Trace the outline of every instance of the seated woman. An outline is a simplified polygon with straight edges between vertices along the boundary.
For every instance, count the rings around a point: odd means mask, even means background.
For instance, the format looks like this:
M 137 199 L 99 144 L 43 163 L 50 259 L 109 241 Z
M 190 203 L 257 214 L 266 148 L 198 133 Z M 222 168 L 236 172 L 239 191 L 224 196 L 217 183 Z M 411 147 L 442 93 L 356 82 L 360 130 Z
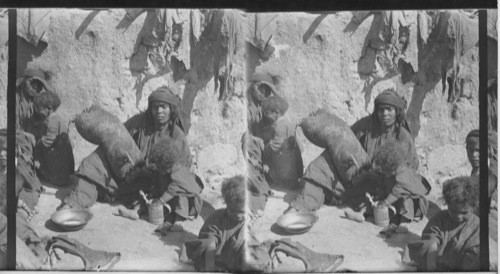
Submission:
M 480 224 L 479 217 L 473 213 L 473 209 L 478 205 L 479 195 L 478 185 L 474 183 L 466 176 L 451 179 L 444 183 L 443 188 L 443 196 L 448 206 L 448 210 L 443 210 L 432 217 L 423 231 L 421 240 L 408 244 L 408 250 L 410 259 L 417 263 L 417 267 L 419 271 L 479 271 L 479 248 L 480 244 L 479 225 Z
M 196 218 L 201 211 L 203 201 L 199 195 L 203 189 L 204 186 L 196 175 L 190 171 L 183 161 L 182 148 L 183 144 L 181 140 L 175 140 L 168 136 L 164 136 L 154 145 L 144 167 L 144 171 L 142 175 L 138 175 L 134 182 L 128 186 L 128 190 L 121 190 L 121 201 L 129 199 L 127 204 L 132 204 L 135 209 L 129 210 L 123 206 L 118 206 L 119 214 L 132 219 L 138 219 L 140 207 L 141 203 L 137 203 L 140 189 L 154 198 L 153 203 L 160 203 L 167 209 L 164 211 L 167 216 L 165 223 L 157 229 L 164 231 L 181 231 L 182 227 L 178 225 L 181 222 Z M 129 197 L 133 197 L 131 201 Z
M 303 167 L 300 148 L 296 138 L 295 132 L 296 124 L 292 122 L 290 118 L 286 113 L 289 104 L 281 97 L 276 95 L 263 102 L 262 107 L 264 117 L 254 134 L 263 140 L 264 144 L 264 149 L 262 157 L 263 168 L 266 173 L 269 183 L 286 188 L 293 188 L 298 186 L 298 179 L 303 175 Z
M 360 142 L 371 160 L 380 148 L 386 141 L 394 141 L 400 144 L 405 151 L 405 156 L 404 163 L 409 167 L 418 170 L 419 164 L 418 156 L 416 152 L 414 141 L 405 113 L 406 101 L 395 90 L 387 89 L 378 95 L 374 101 L 375 108 L 372 114 L 361 119 L 350 127 Z
M 227 179 L 223 182 L 221 190 L 223 198 L 226 204 L 226 208 L 216 210 L 208 217 L 200 230 L 197 240 L 186 242 L 183 248 L 183 254 L 193 261 L 197 271 L 243 271 L 245 268 L 245 246 L 246 184 L 244 176 L 236 176 Z
M 180 117 L 179 111 L 181 99 L 175 94 L 167 86 L 163 86 L 152 92 L 148 99 L 148 107 L 146 111 L 136 115 L 127 120 L 124 124 L 138 146 L 141 152 L 142 159 L 147 159 L 152 151 L 153 147 L 161 137 L 168 136 L 172 139 L 181 141 L 182 145 L 182 161 L 187 167 L 191 167 L 192 159 L 183 124 Z
M 250 79 L 250 84 L 247 90 L 247 120 L 248 130 L 242 135 L 242 149 L 247 165 L 248 183 L 248 189 L 250 193 L 250 203 L 254 204 L 257 210 L 263 211 L 266 205 L 268 197 L 271 192 L 262 161 L 265 146 L 262 138 L 256 136 L 264 116 L 262 108 L 263 103 L 276 95 L 276 88 L 272 78 L 269 74 L 263 73 L 254 73 Z
M 36 141 L 34 156 L 36 162 L 39 167 L 38 169 L 40 177 L 48 181 L 53 184 L 61 186 L 69 184 L 69 177 L 74 171 L 74 157 L 70 140 L 68 134 L 68 122 L 57 110 L 61 103 L 58 95 L 51 91 L 47 91 L 38 95 L 34 100 L 35 113 L 36 123 L 34 123 L 33 131 Z
M 414 169 L 418 169 L 419 163 L 412 135 L 405 117 L 405 109 L 406 103 L 404 99 L 393 90 L 385 90 L 375 98 L 375 108 L 372 114 L 357 121 L 351 128 L 371 161 L 382 145 L 389 141 L 393 141 L 401 145 L 405 151 L 404 164 L 409 167 Z M 353 187 L 353 182 L 341 182 L 336 174 L 336 169 L 327 150 L 325 150 L 322 154 L 312 161 L 305 171 L 301 179 L 303 185 L 303 189 L 296 199 L 291 202 L 290 207 L 284 212 L 297 211 L 313 211 L 319 209 L 324 203 L 338 205 L 345 202 L 344 192 L 349 188 Z M 372 173 L 366 173 L 367 178 L 362 178 L 358 180 L 377 180 L 377 176 Z M 355 208 L 365 207 L 364 201 Z

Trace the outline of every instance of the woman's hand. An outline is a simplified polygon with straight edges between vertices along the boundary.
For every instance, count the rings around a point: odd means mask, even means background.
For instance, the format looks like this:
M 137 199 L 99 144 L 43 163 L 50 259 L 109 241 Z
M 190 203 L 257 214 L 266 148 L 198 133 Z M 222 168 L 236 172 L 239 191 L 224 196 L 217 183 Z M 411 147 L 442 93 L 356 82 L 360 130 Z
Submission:
M 388 207 L 391 205 L 389 204 L 384 200 L 380 200 L 382 201 L 377 202 L 376 206 L 379 207 Z

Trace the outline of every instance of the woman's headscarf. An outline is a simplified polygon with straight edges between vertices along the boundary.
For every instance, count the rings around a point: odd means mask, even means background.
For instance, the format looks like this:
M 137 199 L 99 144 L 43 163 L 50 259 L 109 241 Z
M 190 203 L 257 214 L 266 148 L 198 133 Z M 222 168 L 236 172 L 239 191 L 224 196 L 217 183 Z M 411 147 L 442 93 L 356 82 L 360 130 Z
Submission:
M 374 102 L 376 106 L 380 104 L 392 105 L 393 106 L 404 110 L 405 108 L 406 103 L 404 99 L 395 92 L 397 91 L 391 90 L 385 90 L 377 96 Z
M 174 106 L 179 106 L 181 101 L 180 98 L 169 89 L 165 87 L 161 87 L 151 93 L 151 94 L 148 98 L 148 102 L 150 105 L 153 101 L 167 103 Z
M 26 69 L 21 76 L 21 77 L 26 78 L 31 78 L 40 81 L 46 90 L 51 90 L 51 89 L 50 85 L 46 81 L 44 73 L 39 69 Z
M 255 84 L 263 84 L 267 86 L 271 89 L 271 93 L 270 96 L 275 95 L 277 90 L 273 80 L 271 76 L 269 74 L 265 73 L 254 73 L 250 78 L 249 80 L 251 84 L 248 91 L 249 91 L 252 99 L 256 103 L 261 103 L 267 98 L 260 98 L 255 94 L 257 87 Z

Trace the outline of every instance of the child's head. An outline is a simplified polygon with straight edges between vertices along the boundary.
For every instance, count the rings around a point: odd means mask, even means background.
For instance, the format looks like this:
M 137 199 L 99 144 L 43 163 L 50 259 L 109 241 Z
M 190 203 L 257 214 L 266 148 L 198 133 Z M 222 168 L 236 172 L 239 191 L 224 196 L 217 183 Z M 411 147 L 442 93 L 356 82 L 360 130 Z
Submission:
M 479 154 L 479 130 L 473 130 L 467 135 L 466 140 L 466 144 L 467 154 L 469 161 L 471 164 L 473 168 L 479 168 L 480 159 Z
M 162 174 L 167 174 L 171 172 L 172 168 L 181 158 L 181 151 L 182 143 L 178 140 L 176 140 L 168 136 L 163 136 L 165 137 L 160 138 L 153 147 L 150 154 L 148 158 L 148 162 L 156 166 L 156 170 Z
M 389 177 L 396 175 L 396 171 L 404 162 L 405 155 L 401 144 L 395 141 L 390 140 L 381 146 L 374 156 L 372 162 L 372 169 L 377 172 Z
M 269 97 L 266 101 L 263 102 L 262 107 L 263 113 L 265 118 L 272 122 L 276 121 L 279 117 L 285 114 L 288 108 L 288 104 L 285 99 L 281 97 L 276 95 L 276 96 Z
M 47 118 L 50 114 L 51 113 L 57 110 L 61 103 L 61 101 L 59 97 L 55 92 L 49 91 L 45 91 L 35 96 L 34 101 L 34 106 L 35 112 L 39 117 L 43 118 Z
M 235 220 L 240 221 L 244 221 L 245 216 L 246 200 L 246 182 L 244 177 L 240 175 L 234 176 L 223 181 L 221 190 L 223 198 L 226 204 L 229 215 Z
M 447 180 L 443 185 L 443 196 L 448 206 L 448 211 L 451 218 L 457 222 L 462 222 L 467 220 L 471 217 L 478 206 L 479 192 L 478 183 L 473 181 L 467 176 L 462 176 Z

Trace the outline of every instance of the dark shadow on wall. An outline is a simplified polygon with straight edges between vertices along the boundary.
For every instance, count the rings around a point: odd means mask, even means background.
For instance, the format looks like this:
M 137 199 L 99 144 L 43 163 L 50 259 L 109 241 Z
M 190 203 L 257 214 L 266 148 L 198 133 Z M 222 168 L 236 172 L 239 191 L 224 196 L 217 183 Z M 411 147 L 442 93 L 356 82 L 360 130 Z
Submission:
M 365 19 L 373 15 L 373 19 L 371 23 L 370 28 L 363 42 L 361 54 L 357 64 L 359 77 L 366 82 L 365 83 L 361 92 L 364 93 L 365 101 L 365 108 L 367 108 L 370 102 L 373 88 L 378 82 L 394 77 L 398 72 L 387 72 L 383 77 L 375 75 L 378 69 L 377 64 L 377 52 L 380 45 L 384 43 L 378 36 L 381 27 L 382 19 L 379 12 L 363 11 L 352 12 L 352 17 L 350 21 L 344 29 L 343 32 L 347 34 L 351 34 L 355 32 Z
M 123 29 L 126 31 L 136 18 L 146 11 L 142 9 L 129 9 L 125 15 L 116 27 L 116 29 Z M 131 16 L 129 13 L 129 12 L 132 14 Z
M 430 35 L 427 44 L 423 47 L 419 42 L 418 59 L 419 68 L 417 73 L 413 76 L 412 81 L 415 84 L 410 103 L 409 103 L 406 116 L 413 136 L 417 138 L 420 128 L 420 116 L 425 98 L 429 92 L 431 92 L 441 80 L 441 63 L 443 62 L 442 45 L 438 43 L 436 38 L 438 31 L 435 29 Z
M 86 17 L 82 23 L 75 32 L 75 38 L 78 40 L 88 26 L 101 10 L 94 10 Z
M 40 41 L 37 46 L 35 46 L 27 42 L 23 39 L 17 36 L 17 66 L 16 73 L 18 76 L 22 74 L 27 67 L 28 63 L 34 60 L 34 58 L 39 57 L 47 47 L 48 45 L 47 43 Z
M 370 16 L 374 15 L 370 28 L 364 40 L 361 57 L 358 61 L 358 73 L 361 79 L 366 81 L 362 91 L 365 97 L 365 109 L 370 102 L 373 88 L 378 82 L 388 79 L 400 74 L 404 82 L 414 82 L 414 90 L 407 111 L 407 118 L 414 138 L 418 135 L 420 128 L 420 115 L 422 110 L 423 102 L 428 92 L 432 91 L 441 80 L 441 74 L 440 70 L 443 59 L 443 47 L 436 37 L 439 35 L 439 30 L 434 29 L 430 34 L 426 44 L 422 45 L 419 41 L 418 50 L 418 61 L 419 67 L 418 72 L 408 72 L 407 66 L 403 65 L 398 61 L 398 71 L 387 71 L 384 76 L 375 75 L 378 69 L 385 69 L 377 66 L 378 58 L 382 58 L 378 54 L 385 42 L 378 37 L 382 21 L 382 16 L 376 12 L 358 11 L 360 12 L 352 12 L 352 19 L 344 29 L 344 33 L 354 33 L 364 20 Z M 384 59 L 379 61 L 383 63 Z
M 253 45 L 247 41 L 246 46 L 246 69 L 245 71 L 246 75 L 246 79 L 250 79 L 250 78 L 255 72 L 257 67 L 261 65 L 262 63 L 259 56 L 260 54 L 259 49 L 258 49 Z
M 303 38 L 303 42 L 306 43 L 320 24 L 328 15 L 329 14 L 321 14 L 313 21 L 307 31 L 304 33 Z
M 143 90 L 144 86 L 150 79 L 158 77 L 168 72 L 166 71 L 160 70 L 154 75 L 144 73 L 148 66 L 149 48 L 152 48 L 145 45 L 144 39 L 151 36 L 159 18 L 156 15 L 156 10 L 153 9 L 147 10 L 147 14 L 141 29 L 138 34 L 134 46 L 134 50 L 132 55 L 129 60 L 129 68 L 132 75 L 136 78 L 136 82 L 134 88 L 136 91 L 136 107 L 142 98 Z M 127 29 L 132 23 L 143 11 L 137 10 L 135 16 L 136 17 L 131 17 L 127 12 L 116 27 L 116 29 Z
M 184 89 L 180 109 L 182 118 L 185 125 L 186 134 L 188 133 L 191 125 L 190 118 L 190 114 L 194 105 L 194 101 L 199 91 L 206 87 L 206 86 L 214 77 L 215 69 L 220 69 L 220 62 L 217 68 L 214 67 L 216 56 L 218 43 L 215 43 L 209 36 L 209 27 L 207 27 L 201 35 L 198 43 L 193 47 L 191 47 L 191 68 L 187 75 L 187 82 Z

